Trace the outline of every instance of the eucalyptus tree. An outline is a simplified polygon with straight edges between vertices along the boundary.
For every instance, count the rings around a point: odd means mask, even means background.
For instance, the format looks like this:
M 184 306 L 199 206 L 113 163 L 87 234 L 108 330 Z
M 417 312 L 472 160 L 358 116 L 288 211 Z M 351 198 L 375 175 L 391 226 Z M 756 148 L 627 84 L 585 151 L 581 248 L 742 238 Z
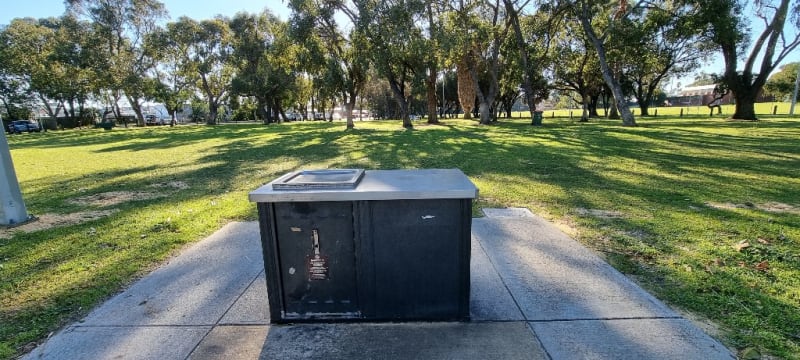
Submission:
M 56 83 L 48 71 L 47 60 L 56 44 L 55 31 L 51 28 L 40 25 L 39 20 L 28 18 L 23 19 L 15 19 L 0 32 L 0 54 L 6 79 L 15 81 L 17 85 L 24 85 L 40 101 L 50 117 L 55 118 L 62 108 L 63 104 L 59 99 L 51 98 L 50 95 L 59 93 Z
M 31 111 L 37 94 L 30 86 L 32 76 L 30 72 L 25 70 L 25 65 L 31 65 L 32 56 L 37 54 L 28 54 L 29 46 L 35 43 L 36 39 L 25 39 L 21 42 L 20 23 L 33 30 L 29 26 L 34 20 L 27 21 L 15 18 L 15 27 L 3 26 L 0 30 L 0 100 L 6 113 L 4 119 L 8 120 L 25 119 Z M 24 46 L 27 49 L 20 49 L 20 45 Z
M 315 7 L 318 3 L 300 0 L 289 2 L 293 12 L 289 20 L 289 37 L 300 47 L 295 56 L 295 69 L 300 75 L 296 84 L 306 91 L 301 97 L 306 102 L 295 104 L 299 109 L 303 109 L 304 118 L 309 117 L 312 121 L 318 113 L 325 114 L 325 106 L 329 98 L 339 94 L 340 85 L 339 78 L 328 73 L 328 68 L 334 60 L 326 49 L 325 41 L 315 29 L 317 16 L 332 17 L 340 3 L 327 3 L 326 13 L 320 14 L 320 10 Z M 303 12 L 311 12 L 312 16 L 297 16 L 298 8 L 304 8 Z
M 531 0 L 503 0 L 504 7 L 514 36 L 514 40 L 517 44 L 516 51 L 519 57 L 519 64 L 522 71 L 522 87 L 526 102 L 529 108 L 532 122 L 537 102 L 547 97 L 548 89 L 547 82 L 544 78 L 543 71 L 552 63 L 549 51 L 550 43 L 554 33 L 562 26 L 560 17 L 550 16 L 547 12 L 539 11 L 531 13 L 535 7 Z
M 700 39 L 700 34 L 693 21 L 686 21 L 693 15 L 694 9 L 679 2 L 666 2 L 658 7 L 651 7 L 641 17 L 639 22 L 627 21 L 624 28 L 618 28 L 615 37 L 621 41 L 611 45 L 619 49 L 622 44 L 624 48 L 617 51 L 622 63 L 624 75 L 632 86 L 632 93 L 636 98 L 643 116 L 649 115 L 649 106 L 652 102 L 664 79 L 671 76 L 679 77 L 687 74 L 698 67 L 700 62 L 708 56 L 708 46 Z
M 307 107 L 313 96 L 313 83 L 306 73 L 296 73 L 294 84 L 292 87 L 293 89 L 287 98 L 288 106 L 300 111 L 303 120 L 308 120 L 308 109 Z
M 83 16 L 91 20 L 101 41 L 104 62 L 97 66 L 103 76 L 102 80 L 104 85 L 99 93 L 105 97 L 117 117 L 121 116 L 119 106 L 120 99 L 124 95 L 137 115 L 139 124 L 144 125 L 141 105 L 149 87 L 152 91 L 153 81 L 148 80 L 147 74 L 156 65 L 152 58 L 147 57 L 143 47 L 145 36 L 157 28 L 157 22 L 168 15 L 163 3 L 157 0 L 64 0 L 71 14 Z
M 322 76 L 318 78 L 323 88 L 338 94 L 342 101 L 345 109 L 347 129 L 353 129 L 354 125 L 352 113 L 366 81 L 369 64 L 369 58 L 366 51 L 368 44 L 363 28 L 355 26 L 360 20 L 360 13 L 356 3 L 345 1 L 295 0 L 289 2 L 289 6 L 292 11 L 291 21 L 295 38 L 302 43 L 311 43 L 315 45 L 309 49 L 323 50 L 325 54 L 317 54 L 324 64 L 321 68 Z M 337 18 L 344 20 L 345 24 L 338 23 Z
M 51 83 L 57 84 L 57 89 L 53 89 L 49 95 L 62 101 L 67 112 L 72 119 L 78 119 L 78 126 L 86 115 L 86 106 L 92 93 L 97 85 L 96 80 L 98 76 L 95 68 L 99 59 L 96 35 L 88 22 L 81 21 L 68 14 L 51 21 L 39 21 L 54 30 L 55 39 L 51 52 L 47 58 L 47 70 Z
M 732 117 L 737 119 L 756 120 L 754 104 L 771 74 L 779 65 L 800 43 L 800 0 L 762 0 L 751 2 L 740 0 L 696 0 L 688 2 L 698 9 L 695 26 L 702 27 L 704 34 L 722 54 L 725 66 L 724 72 L 718 78 L 722 91 L 731 90 L 735 99 L 735 111 Z M 747 19 L 751 19 L 764 29 L 759 32 L 750 32 L 756 26 Z M 745 62 L 739 68 L 740 60 Z
M 422 79 L 425 73 L 427 48 L 421 29 L 417 26 L 426 9 L 426 1 L 418 0 L 357 0 L 359 12 L 359 17 L 356 23 L 356 29 L 364 34 L 371 59 L 378 73 L 388 81 L 394 99 L 397 104 L 404 128 L 413 128 L 409 115 L 409 99 L 413 83 Z
M 523 82 L 523 77 L 524 69 L 519 63 L 519 59 L 509 55 L 501 65 L 498 78 L 498 93 L 492 107 L 496 114 L 494 117 L 495 121 L 504 111 L 506 117 L 512 117 L 513 106 L 524 92 L 520 84 Z M 512 44 L 515 48 L 516 43 Z
M 473 101 L 477 100 L 481 124 L 488 124 L 493 121 L 495 115 L 493 107 L 500 91 L 500 71 L 507 55 L 501 52 L 507 40 L 510 25 L 500 0 L 462 0 L 452 4 L 447 16 L 445 25 L 448 39 L 447 45 L 449 62 L 457 64 L 460 103 L 466 114 L 471 110 Z
M 198 22 L 188 17 L 181 17 L 175 22 L 167 23 L 167 31 L 174 44 L 185 49 L 181 55 L 179 62 L 180 71 L 193 83 L 195 88 L 203 95 L 208 107 L 208 113 L 206 117 L 206 124 L 216 124 L 220 107 L 228 97 L 231 82 L 235 74 L 235 70 L 230 61 L 233 50 L 233 41 L 227 19 L 219 17 Z
M 626 0 L 615 1 L 587 0 L 550 0 L 544 2 L 553 16 L 564 16 L 580 25 L 583 32 L 595 51 L 603 79 L 612 93 L 616 107 L 621 114 L 623 125 L 628 126 L 636 126 L 635 119 L 628 105 L 622 86 L 622 72 L 618 63 L 609 58 L 608 49 L 616 43 L 620 43 L 618 39 L 614 39 L 614 35 L 619 33 L 616 29 L 624 29 L 625 24 L 631 21 L 641 21 L 640 17 L 646 7 L 657 6 L 656 2 L 645 0 L 637 0 L 631 4 Z
M 0 57 L 4 59 L 4 71 L 8 79 L 13 79 L 17 86 L 25 86 L 30 94 L 35 94 L 50 117 L 56 118 L 61 110 L 67 106 L 66 110 L 74 119 L 83 115 L 83 111 L 95 84 L 96 48 L 96 41 L 89 23 L 80 21 L 68 15 L 59 18 L 35 19 L 16 19 L 0 33 L 0 42 L 2 46 Z
M 441 107 L 439 116 L 442 118 L 451 117 L 457 112 L 459 102 L 458 95 L 457 80 L 455 72 L 446 71 L 441 81 L 437 82 L 437 95 L 442 94 L 439 99 Z
M 475 49 L 480 45 L 483 29 L 482 20 L 478 15 L 476 9 L 481 1 L 469 0 L 450 1 L 448 10 L 444 15 L 442 27 L 442 46 L 446 52 L 445 59 L 446 64 L 455 67 L 457 80 L 457 93 L 458 101 L 466 119 L 471 119 L 477 96 L 477 88 L 473 73 L 477 63 L 476 53 Z
M 0 101 L 5 111 L 5 119 L 10 120 L 25 119 L 29 118 L 32 111 L 35 99 L 23 77 L 15 75 L 10 73 L 4 68 L 2 56 L 2 52 L 0 52 Z
M 427 62 L 428 73 L 425 79 L 425 91 L 428 102 L 428 124 L 439 124 L 439 119 L 437 115 L 438 100 L 437 102 L 436 79 L 439 74 L 439 63 L 442 62 L 440 51 L 438 51 L 442 42 L 443 30 L 442 6 L 438 1 L 428 0 L 425 5 L 425 14 L 428 24 L 426 31 L 428 35 L 427 42 L 428 51 Z M 441 102 L 444 103 L 444 98 Z
M 231 90 L 234 95 L 250 96 L 256 99 L 258 115 L 267 123 L 273 122 L 273 114 L 280 114 L 285 117 L 283 106 L 284 101 L 295 85 L 295 74 L 292 69 L 294 56 L 293 46 L 288 38 L 287 25 L 267 10 L 259 14 L 238 13 L 229 21 L 233 42 L 233 51 L 230 60 L 238 70 L 232 81 Z
M 188 58 L 189 50 L 189 42 L 180 42 L 168 29 L 159 28 L 147 36 L 144 47 L 151 57 L 157 61 L 158 65 L 151 70 L 153 77 L 156 81 L 154 99 L 163 103 L 173 123 L 177 122 L 177 113 L 182 110 L 185 103 L 192 98 L 192 94 L 194 90 L 194 74 L 185 70 L 183 64 L 183 59 Z
M 581 105 L 582 111 L 581 120 L 586 122 L 591 115 L 590 101 L 597 94 L 602 86 L 603 80 L 601 75 L 597 56 L 593 46 L 581 30 L 579 24 L 572 22 L 567 22 L 559 32 L 552 43 L 554 56 L 560 60 L 553 65 L 553 87 L 564 93 L 574 92 L 579 97 L 578 101 Z
M 781 66 L 779 71 L 770 76 L 764 87 L 764 93 L 771 95 L 782 101 L 786 101 L 791 100 L 797 81 L 797 75 L 800 70 L 800 62 L 793 62 Z

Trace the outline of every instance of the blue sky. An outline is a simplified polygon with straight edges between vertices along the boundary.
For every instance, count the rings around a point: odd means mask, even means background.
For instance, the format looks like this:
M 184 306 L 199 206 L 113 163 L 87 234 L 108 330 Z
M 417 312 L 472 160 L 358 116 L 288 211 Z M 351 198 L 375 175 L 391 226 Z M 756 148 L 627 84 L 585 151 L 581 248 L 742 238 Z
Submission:
M 269 8 L 277 15 L 283 19 L 287 19 L 289 13 L 284 0 L 218 0 L 214 1 L 206 0 L 162 0 L 166 7 L 172 20 L 184 15 L 196 19 L 207 19 L 219 14 L 231 16 L 240 11 L 245 11 L 253 13 L 259 12 L 265 8 Z M 41 18 L 53 16 L 60 16 L 65 11 L 64 0 L 4 0 L 0 10 L 0 24 L 8 24 L 13 18 L 28 17 Z

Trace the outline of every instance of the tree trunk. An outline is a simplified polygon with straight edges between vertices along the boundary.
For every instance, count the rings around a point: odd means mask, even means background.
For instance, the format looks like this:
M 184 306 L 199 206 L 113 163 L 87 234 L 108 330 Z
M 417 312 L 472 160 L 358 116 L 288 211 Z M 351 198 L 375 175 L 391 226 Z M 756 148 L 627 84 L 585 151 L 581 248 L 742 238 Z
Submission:
M 491 112 L 492 112 L 488 102 L 486 101 L 481 101 L 479 104 L 480 124 L 485 125 L 487 125 L 491 123 Z
M 754 106 L 757 95 L 756 91 L 752 91 L 752 87 L 748 87 L 747 89 L 739 89 L 739 91 L 733 93 L 734 97 L 736 101 L 735 106 L 735 111 L 732 117 L 733 119 L 750 120 L 758 120 L 758 119 L 755 113 Z
M 600 95 L 598 94 L 599 95 L 594 95 L 590 97 L 589 106 L 589 118 L 593 117 L 595 118 L 599 117 L 599 114 L 597 110 Z
M 207 125 L 216 125 L 216 120 L 218 112 L 218 104 L 210 98 L 209 103 L 209 113 L 206 121 Z
M 274 107 L 276 111 L 276 116 L 278 119 L 278 123 L 283 123 L 286 118 L 285 112 L 281 105 L 281 103 L 280 99 L 275 99 L 274 102 Z
M 620 116 L 616 105 L 612 103 L 609 103 L 608 115 L 607 118 L 610 119 L 620 119 Z
M 534 114 L 536 110 L 535 97 L 530 74 L 529 59 L 529 55 L 527 49 L 527 44 L 524 39 L 519 22 L 518 13 L 511 0 L 504 0 L 505 7 L 515 34 L 515 39 L 519 48 L 521 64 L 523 71 L 523 81 L 522 85 L 532 122 L 533 123 Z
M 60 103 L 57 103 L 56 107 L 54 110 L 50 105 L 50 104 L 47 100 L 42 94 L 38 94 L 38 96 L 45 109 L 48 114 L 48 116 L 55 120 L 57 117 L 57 115 L 60 110 Z
M 401 81 L 397 80 L 393 74 L 389 74 L 388 78 L 394 99 L 398 106 L 400 114 L 399 114 L 402 119 L 403 127 L 407 129 L 413 129 L 413 124 L 409 118 L 408 107 L 408 102 L 405 96 L 405 90 L 404 92 L 405 84 Z
M 130 96 L 127 97 L 129 104 L 130 104 L 132 109 L 136 115 L 137 121 L 137 126 L 142 127 L 146 125 L 144 120 L 144 116 L 142 112 L 142 108 L 140 102 L 139 104 L 138 99 L 137 99 Z
M 268 100 L 265 97 L 261 96 L 257 96 L 256 99 L 257 104 L 256 105 L 256 114 L 259 120 L 260 119 L 265 124 L 263 125 L 268 125 L 266 109 Z
M 427 90 L 428 124 L 438 124 L 437 109 L 438 105 L 436 91 L 436 78 L 438 74 L 436 55 L 435 51 L 431 51 L 429 55 L 429 65 L 427 81 Z M 434 48 L 439 48 L 435 40 L 437 31 L 435 25 L 433 14 L 432 2 L 427 2 L 427 12 L 429 27 L 429 36 Z M 443 87 L 445 80 L 443 76 Z M 443 98 L 441 102 L 445 102 Z
M 592 43 L 598 56 L 601 69 L 601 73 L 604 80 L 611 90 L 617 108 L 621 115 L 624 126 L 636 126 L 635 119 L 628 106 L 623 93 L 620 83 L 615 77 L 609 66 L 606 56 L 606 50 L 602 41 L 595 32 L 592 26 L 588 7 L 584 4 L 583 12 L 580 20 L 585 33 Z
M 427 124 L 439 124 L 437 111 L 438 103 L 436 91 L 436 86 L 437 68 L 435 64 L 431 64 L 429 68 L 429 72 L 426 83 L 427 87 L 427 103 L 428 117 Z
M 471 51 L 467 51 L 457 66 L 457 86 L 459 102 L 464 113 L 465 119 L 471 119 L 476 95 L 475 91 L 476 87 L 472 75 L 472 68 Z
M 354 129 L 354 124 L 352 112 L 353 112 L 355 105 L 355 96 L 351 96 L 350 100 L 345 104 L 346 120 L 346 129 L 351 130 L 349 129 Z
M 585 94 L 582 94 L 581 98 L 582 102 L 582 115 L 580 121 L 581 122 L 588 122 L 589 120 L 589 96 Z
M 641 111 L 641 115 L 639 116 L 649 116 L 649 105 L 647 101 L 639 101 L 639 107 Z

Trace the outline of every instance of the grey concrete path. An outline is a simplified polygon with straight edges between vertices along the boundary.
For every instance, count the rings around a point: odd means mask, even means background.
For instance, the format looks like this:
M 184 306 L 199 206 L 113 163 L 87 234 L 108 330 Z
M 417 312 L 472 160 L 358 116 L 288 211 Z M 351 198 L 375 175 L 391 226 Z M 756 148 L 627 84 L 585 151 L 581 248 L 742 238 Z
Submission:
M 257 223 L 231 223 L 92 311 L 86 318 L 65 328 L 33 351 L 26 359 L 482 359 L 734 359 L 726 348 L 627 279 L 581 245 L 525 209 L 485 209 L 486 217 L 473 220 L 471 283 L 471 323 L 402 323 L 270 325 L 265 281 Z

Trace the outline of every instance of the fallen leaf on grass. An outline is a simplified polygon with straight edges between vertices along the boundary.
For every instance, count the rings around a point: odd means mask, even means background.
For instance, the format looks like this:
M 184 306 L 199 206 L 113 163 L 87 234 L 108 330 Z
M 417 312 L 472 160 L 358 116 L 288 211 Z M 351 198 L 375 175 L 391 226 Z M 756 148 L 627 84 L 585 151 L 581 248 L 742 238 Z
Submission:
M 747 240 L 744 240 L 732 246 L 738 252 L 740 252 L 746 248 L 750 247 L 751 246 Z
M 767 240 L 763 238 L 758 238 L 757 241 L 761 244 L 766 245 L 770 245 L 770 242 Z
M 761 355 L 759 351 L 752 347 L 750 347 L 743 350 L 742 351 L 740 355 L 740 359 L 745 360 L 756 360 L 761 359 Z
M 769 270 L 769 266 L 768 261 L 764 261 L 760 262 L 755 265 L 755 269 L 760 271 L 767 272 L 765 271 Z

